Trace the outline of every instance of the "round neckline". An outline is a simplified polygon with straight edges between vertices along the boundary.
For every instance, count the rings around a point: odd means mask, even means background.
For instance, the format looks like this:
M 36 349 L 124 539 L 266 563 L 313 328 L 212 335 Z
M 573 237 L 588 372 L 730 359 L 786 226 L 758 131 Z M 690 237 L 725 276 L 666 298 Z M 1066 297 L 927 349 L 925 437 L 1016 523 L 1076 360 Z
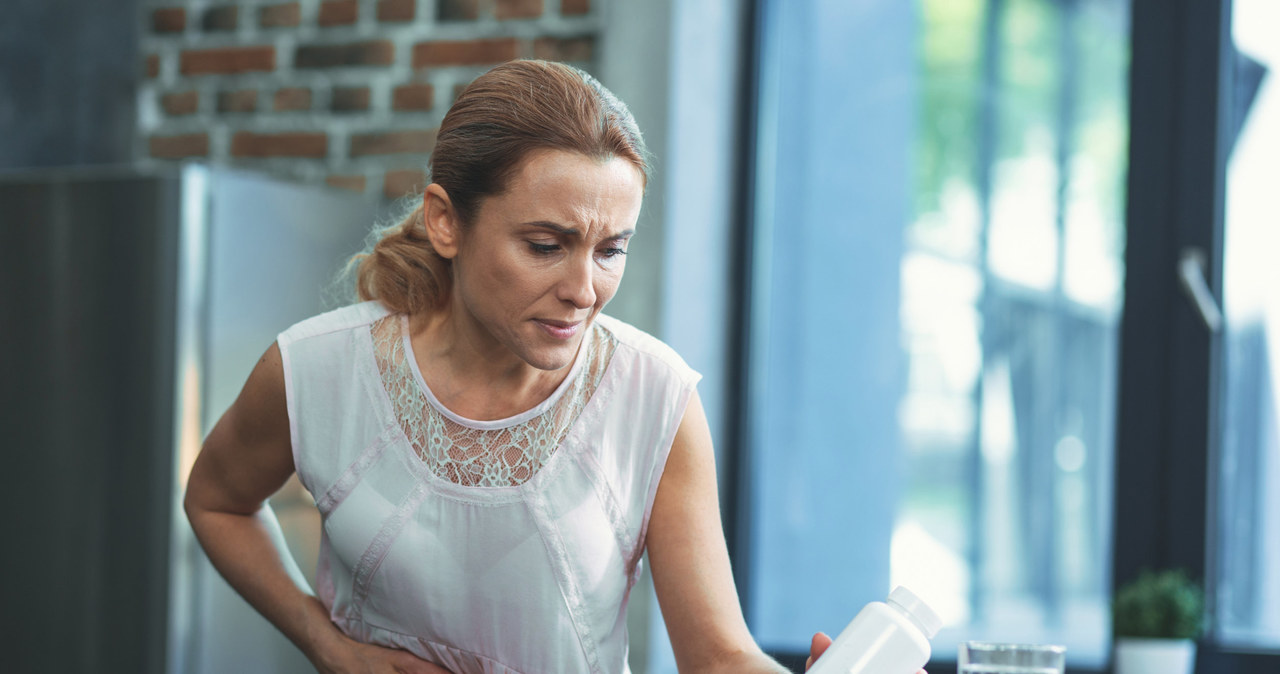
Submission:
M 499 430 L 511 427 L 538 417 L 552 407 L 577 378 L 585 360 L 583 357 L 584 345 L 591 336 L 584 334 L 569 373 L 548 397 L 530 409 L 505 418 L 493 420 L 477 420 L 459 415 L 440 402 L 425 380 L 421 372 L 412 345 L 407 314 L 400 314 L 401 337 L 408 366 L 416 383 L 430 405 L 452 422 L 476 430 Z M 595 324 L 593 320 L 588 329 L 594 329 Z

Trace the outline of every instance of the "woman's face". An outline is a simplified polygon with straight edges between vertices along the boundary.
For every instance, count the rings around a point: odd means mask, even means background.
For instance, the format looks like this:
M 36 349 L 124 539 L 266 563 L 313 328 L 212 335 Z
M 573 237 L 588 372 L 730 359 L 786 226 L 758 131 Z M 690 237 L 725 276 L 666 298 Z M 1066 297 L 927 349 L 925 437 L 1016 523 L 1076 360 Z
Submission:
M 475 339 L 493 339 L 482 347 L 504 347 L 529 364 L 543 370 L 558 370 L 571 364 L 589 324 L 616 292 L 625 267 L 625 254 L 641 208 L 643 185 L 641 170 L 622 158 L 599 160 L 576 153 L 544 149 L 527 157 L 504 193 L 482 200 L 470 226 L 461 229 L 453 262 L 453 296 L 460 319 L 480 327 Z

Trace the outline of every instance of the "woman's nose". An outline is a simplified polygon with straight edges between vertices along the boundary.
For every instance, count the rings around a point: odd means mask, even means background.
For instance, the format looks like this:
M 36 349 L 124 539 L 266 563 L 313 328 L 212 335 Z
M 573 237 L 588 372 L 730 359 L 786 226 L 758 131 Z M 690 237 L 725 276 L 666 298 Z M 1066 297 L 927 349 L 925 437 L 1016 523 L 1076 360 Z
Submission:
M 594 261 L 589 258 L 585 260 L 572 259 L 566 266 L 564 276 L 561 280 L 559 287 L 559 298 L 573 304 L 576 308 L 585 309 L 595 306 L 596 294 L 594 286 L 593 271 Z

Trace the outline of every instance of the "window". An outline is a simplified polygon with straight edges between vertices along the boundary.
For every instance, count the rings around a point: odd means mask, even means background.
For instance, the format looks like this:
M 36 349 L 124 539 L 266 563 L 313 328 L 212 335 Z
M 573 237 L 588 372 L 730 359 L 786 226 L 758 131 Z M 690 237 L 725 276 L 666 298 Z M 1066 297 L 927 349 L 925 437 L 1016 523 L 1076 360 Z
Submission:
M 1275 80 L 1280 61 L 1280 6 L 1271 0 L 1235 0 L 1231 25 L 1235 54 L 1231 126 L 1234 141 L 1227 164 L 1223 287 L 1225 320 L 1223 333 L 1219 426 L 1221 455 L 1217 544 L 1216 613 L 1218 635 L 1223 642 L 1243 647 L 1280 648 L 1280 363 L 1280 265 L 1276 257 L 1280 247 L 1280 222 L 1277 218 L 1275 186 L 1280 172 L 1280 84 Z
M 958 641 L 972 638 L 1066 643 L 1073 666 L 1103 664 L 1109 647 L 1108 582 L 1117 343 L 1122 301 L 1127 118 L 1128 3 L 1118 0 L 921 0 L 917 3 L 812 1 L 763 3 L 757 210 L 751 334 L 749 533 L 743 587 L 752 628 L 766 649 L 802 654 L 814 630 L 838 631 L 864 603 L 883 598 L 894 583 L 910 585 L 941 611 L 947 624 L 934 646 L 943 661 L 952 658 Z
M 956 641 L 972 638 L 1066 643 L 1073 671 L 1102 671 L 1109 657 L 1109 589 L 1148 568 L 1179 568 L 1204 581 L 1209 602 L 1198 667 L 1214 674 L 1274 670 L 1280 661 L 1280 279 L 1274 181 L 1280 173 L 1280 90 L 1275 79 L 1280 11 L 1271 0 L 885 0 L 861 2 L 759 0 L 754 244 L 749 258 L 745 475 L 736 502 L 736 564 L 749 622 L 763 646 L 800 663 L 813 630 L 838 631 L 863 603 L 882 598 L 894 583 L 910 584 L 944 614 L 947 624 L 935 642 L 935 667 L 952 659 Z M 1178 279 L 1196 259 L 1204 282 L 1199 301 Z

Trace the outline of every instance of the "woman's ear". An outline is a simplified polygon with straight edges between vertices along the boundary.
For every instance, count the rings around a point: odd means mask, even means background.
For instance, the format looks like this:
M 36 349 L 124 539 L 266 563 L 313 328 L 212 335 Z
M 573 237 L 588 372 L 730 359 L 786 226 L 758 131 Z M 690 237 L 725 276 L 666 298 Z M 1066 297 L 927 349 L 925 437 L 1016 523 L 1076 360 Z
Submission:
M 423 215 L 426 234 L 435 252 L 443 258 L 452 259 L 457 255 L 460 237 L 460 224 L 458 216 L 444 188 L 434 182 L 426 187 L 423 196 Z

